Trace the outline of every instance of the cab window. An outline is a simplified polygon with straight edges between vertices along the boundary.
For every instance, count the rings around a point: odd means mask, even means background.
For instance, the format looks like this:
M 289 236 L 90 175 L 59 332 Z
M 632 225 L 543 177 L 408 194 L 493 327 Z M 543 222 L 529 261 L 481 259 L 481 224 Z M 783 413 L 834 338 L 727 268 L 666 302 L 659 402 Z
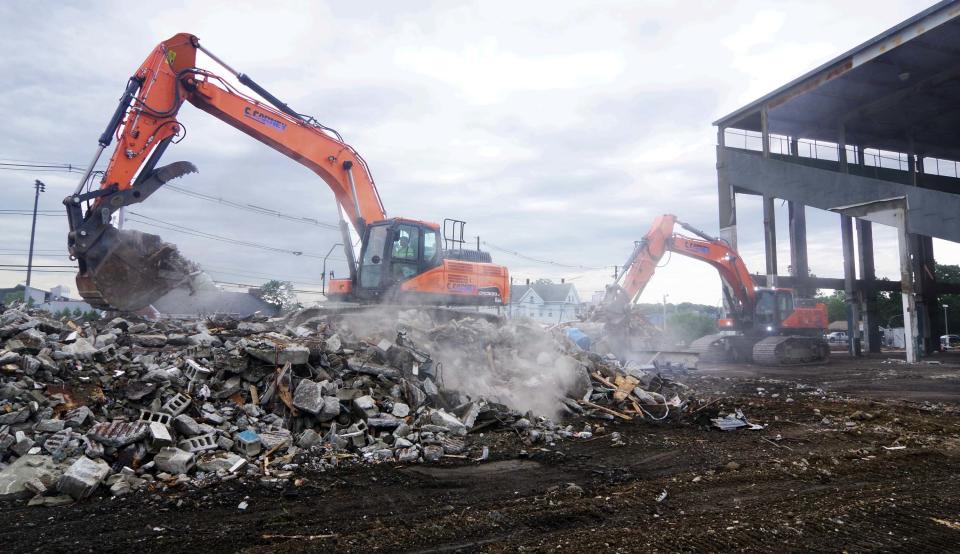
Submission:
M 395 281 L 402 281 L 415 276 L 418 272 L 420 231 L 417 227 L 401 224 L 393 234 L 391 273 Z
M 776 301 L 773 294 L 767 291 L 759 291 L 755 312 L 757 323 L 764 324 L 770 324 L 779 323 L 775 321 Z
M 424 253 L 424 261 L 427 262 L 433 261 L 437 253 L 437 232 L 427 232 L 424 236 L 424 245 L 423 249 Z
M 399 226 L 394 235 L 392 256 L 395 260 L 414 261 L 418 260 L 419 236 L 419 231 L 416 227 L 406 226 Z
M 777 293 L 778 308 L 781 319 L 785 319 L 791 315 L 794 311 L 794 304 L 793 295 L 788 292 L 781 292 L 783 291 Z
M 387 238 L 388 229 L 384 226 L 371 227 L 369 234 L 368 243 L 364 252 L 360 270 L 360 287 L 376 287 L 380 285 L 382 273 L 382 258 Z

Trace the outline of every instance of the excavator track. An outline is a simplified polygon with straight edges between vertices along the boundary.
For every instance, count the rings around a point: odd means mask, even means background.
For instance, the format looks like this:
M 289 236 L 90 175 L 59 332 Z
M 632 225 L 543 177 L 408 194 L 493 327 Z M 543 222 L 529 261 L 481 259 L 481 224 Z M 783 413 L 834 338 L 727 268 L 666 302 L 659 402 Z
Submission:
M 702 337 L 691 342 L 689 346 L 689 350 L 699 355 L 699 361 L 709 363 L 719 363 L 732 361 L 726 342 L 726 336 L 719 334 L 713 334 Z
M 753 347 L 753 362 L 762 365 L 805 365 L 820 364 L 828 361 L 830 349 L 828 344 L 822 338 L 802 336 L 771 336 L 758 341 Z

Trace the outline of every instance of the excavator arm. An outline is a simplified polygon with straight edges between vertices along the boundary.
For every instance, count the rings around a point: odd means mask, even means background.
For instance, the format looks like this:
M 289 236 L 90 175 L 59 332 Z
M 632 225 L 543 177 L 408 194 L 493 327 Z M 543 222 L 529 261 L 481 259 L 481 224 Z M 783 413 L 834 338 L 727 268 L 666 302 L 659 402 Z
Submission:
M 71 255 L 77 258 L 80 270 L 77 280 L 81 295 L 98 306 L 130 310 L 141 308 L 189 277 L 199 269 L 178 255 L 175 248 L 152 235 L 116 229 L 110 225 L 111 215 L 122 207 L 142 201 L 168 181 L 197 170 L 190 162 L 177 162 L 161 167 L 156 166 L 166 147 L 184 132 L 176 117 L 184 100 L 311 169 L 330 187 L 343 214 L 361 237 L 367 225 L 387 218 L 371 174 L 363 158 L 334 131 L 305 116 L 297 113 L 247 76 L 236 71 L 200 45 L 196 36 L 180 33 L 157 45 L 129 81 L 115 113 L 99 140 L 98 151 L 74 193 L 65 199 L 70 229 L 68 244 Z M 224 79 L 196 66 L 197 51 L 205 53 L 268 102 L 262 102 L 239 92 Z M 96 190 L 90 190 L 94 166 L 116 135 L 117 145 Z M 352 278 L 356 267 L 347 223 L 341 219 L 341 230 Z
M 728 307 L 732 313 L 747 313 L 752 310 L 756 297 L 753 281 L 745 264 L 738 254 L 723 241 L 680 221 L 673 215 L 666 214 L 657 217 L 648 233 L 639 241 L 625 264 L 619 279 L 613 284 L 608 286 L 600 307 L 602 313 L 613 315 L 622 314 L 642 292 L 652 277 L 665 252 L 672 252 L 706 262 L 718 270 L 723 284 Z M 696 236 L 690 236 L 674 232 L 677 225 Z

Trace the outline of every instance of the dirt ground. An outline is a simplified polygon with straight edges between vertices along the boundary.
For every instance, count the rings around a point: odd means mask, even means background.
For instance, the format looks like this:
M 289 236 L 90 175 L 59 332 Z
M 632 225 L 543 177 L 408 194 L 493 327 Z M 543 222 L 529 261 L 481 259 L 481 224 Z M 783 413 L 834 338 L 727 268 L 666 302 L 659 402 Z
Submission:
M 281 489 L 230 482 L 208 488 L 151 493 L 112 499 L 106 496 L 59 508 L 27 508 L 23 501 L 0 503 L 0 540 L 5 552 L 242 552 L 253 553 L 333 551 L 357 552 L 582 551 L 622 552 L 729 551 L 959 551 L 960 535 L 960 355 L 937 355 L 940 365 L 889 362 L 890 354 L 853 361 L 838 353 L 829 365 L 786 369 L 745 366 L 712 367 L 673 375 L 696 390 L 707 405 L 676 422 L 589 422 L 606 428 L 592 439 L 567 441 L 553 446 L 523 444 L 509 430 L 472 437 L 473 444 L 491 445 L 492 458 L 483 463 L 452 459 L 438 465 L 403 466 L 398 464 L 346 467 L 327 473 L 303 471 L 298 481 Z M 739 408 L 764 430 L 722 432 L 709 427 L 709 418 Z M 619 431 L 626 445 L 614 446 L 609 433 Z M 237 505 L 246 498 L 250 507 L 240 512 Z

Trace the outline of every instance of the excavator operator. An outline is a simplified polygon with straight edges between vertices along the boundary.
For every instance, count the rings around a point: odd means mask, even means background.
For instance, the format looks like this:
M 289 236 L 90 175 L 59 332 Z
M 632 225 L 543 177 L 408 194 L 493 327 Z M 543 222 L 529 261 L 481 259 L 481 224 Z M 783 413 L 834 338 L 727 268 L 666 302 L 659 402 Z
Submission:
M 403 280 L 413 276 L 417 273 L 417 260 L 418 256 L 417 247 L 416 232 L 412 238 L 411 233 L 408 229 L 401 229 L 397 233 L 394 239 L 392 256 L 396 263 L 393 264 L 394 273 L 394 277 L 399 280 Z

